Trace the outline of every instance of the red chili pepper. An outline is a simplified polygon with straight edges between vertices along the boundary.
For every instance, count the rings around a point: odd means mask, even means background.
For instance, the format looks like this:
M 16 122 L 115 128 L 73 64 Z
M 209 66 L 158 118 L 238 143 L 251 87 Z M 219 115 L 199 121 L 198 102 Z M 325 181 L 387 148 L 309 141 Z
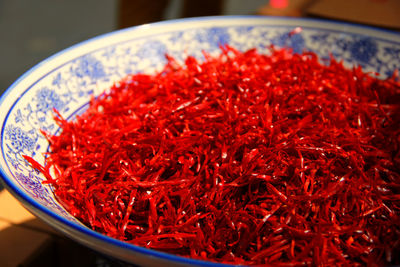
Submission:
M 135 244 L 184 256 L 234 264 L 327 265 L 367 265 L 400 264 L 400 111 L 400 84 L 396 76 L 382 81 L 358 67 L 347 69 L 333 58 L 329 65 L 322 65 L 314 53 L 294 54 L 288 50 L 271 48 L 269 55 L 260 54 L 254 49 L 242 53 L 226 45 L 217 58 L 206 54 L 203 63 L 190 56 L 182 66 L 170 56 L 164 70 L 153 75 L 137 74 L 129 76 L 113 86 L 109 91 L 92 100 L 87 111 L 72 121 L 65 121 L 58 112 L 55 118 L 63 131 L 57 136 L 46 134 L 51 148 L 44 167 L 25 155 L 32 166 L 40 170 L 54 187 L 54 194 L 70 212 L 88 226 L 102 233 Z

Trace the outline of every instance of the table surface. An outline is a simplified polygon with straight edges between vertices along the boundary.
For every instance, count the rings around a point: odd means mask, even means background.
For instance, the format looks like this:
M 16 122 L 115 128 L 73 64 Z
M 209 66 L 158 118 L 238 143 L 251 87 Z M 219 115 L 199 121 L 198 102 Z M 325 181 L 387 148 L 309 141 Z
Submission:
M 67 267 L 74 266 L 78 267 L 82 266 L 109 267 L 124 267 L 131 266 L 106 257 L 69 239 L 62 235 L 26 210 L 6 189 L 0 192 L 0 267 Z

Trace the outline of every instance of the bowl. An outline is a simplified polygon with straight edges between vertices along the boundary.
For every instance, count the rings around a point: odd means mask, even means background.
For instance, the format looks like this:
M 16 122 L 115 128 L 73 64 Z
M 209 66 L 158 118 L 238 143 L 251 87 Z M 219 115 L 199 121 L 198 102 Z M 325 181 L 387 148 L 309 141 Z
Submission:
M 180 266 L 220 266 L 221 264 L 185 258 L 132 245 L 100 234 L 83 225 L 67 212 L 53 196 L 52 187 L 41 182 L 45 179 L 23 159 L 22 155 L 31 156 L 40 163 L 44 162 L 43 154 L 50 146 L 39 130 L 57 133 L 58 127 L 52 117 L 52 109 L 56 108 L 64 118 L 71 119 L 86 108 L 91 96 L 97 95 L 128 74 L 139 72 L 150 73 L 161 68 L 166 63 L 165 52 L 181 61 L 189 54 L 201 59 L 203 50 L 213 54 L 220 52 L 219 45 L 228 44 L 242 51 L 255 47 L 262 52 L 267 51 L 266 47 L 272 44 L 278 47 L 291 47 L 294 52 L 313 51 L 323 59 L 332 56 L 348 66 L 359 65 L 366 71 L 379 72 L 382 78 L 391 76 L 395 70 L 400 67 L 400 35 L 395 33 L 374 28 L 322 20 L 275 17 L 241 16 L 229 16 L 225 17 L 206 17 L 168 21 L 134 27 L 106 34 L 86 41 L 60 52 L 38 64 L 13 83 L 2 96 L 0 102 L 1 143 L 0 168 L 2 179 L 7 189 L 32 213 L 70 238 L 97 251 L 126 262 L 146 266 L 157 266 L 169 264 Z

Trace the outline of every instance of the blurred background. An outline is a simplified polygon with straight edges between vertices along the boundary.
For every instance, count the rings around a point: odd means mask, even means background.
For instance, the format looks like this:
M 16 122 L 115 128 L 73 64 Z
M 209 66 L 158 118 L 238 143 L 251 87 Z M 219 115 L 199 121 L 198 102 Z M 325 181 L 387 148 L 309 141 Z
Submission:
M 268 3 L 268 0 L 258 0 L 190 1 L 194 4 L 184 6 L 184 0 L 119 0 L 34 0 L 0 0 L 0 63 L 0 93 L 10 86 L 19 76 L 33 66 L 49 56 L 65 48 L 89 38 L 121 28 L 154 21 L 179 18 L 183 16 L 211 15 L 224 14 L 254 14 L 258 8 Z

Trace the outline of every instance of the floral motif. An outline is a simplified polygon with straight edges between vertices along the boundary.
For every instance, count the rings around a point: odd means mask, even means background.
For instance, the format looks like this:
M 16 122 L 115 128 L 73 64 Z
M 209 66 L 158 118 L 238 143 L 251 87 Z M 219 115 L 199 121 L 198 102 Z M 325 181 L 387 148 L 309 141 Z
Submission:
M 390 56 L 392 59 L 396 59 L 398 60 L 398 64 L 400 64 L 400 48 L 395 46 L 390 46 L 392 47 L 385 47 L 384 51 L 384 55 Z
M 5 130 L 6 138 L 6 140 L 9 140 L 12 147 L 18 152 L 25 151 L 23 150 L 29 151 L 34 149 L 35 147 L 35 140 L 29 136 L 30 135 L 19 127 L 18 126 L 16 127 L 12 125 L 8 125 Z
M 184 35 L 184 32 L 180 31 L 176 32 L 170 35 L 172 36 L 169 37 L 169 41 L 171 41 L 171 43 L 175 43 L 174 44 L 180 41 Z
M 58 110 L 60 110 L 64 107 L 65 103 L 61 100 L 60 96 L 53 90 L 48 89 L 50 88 L 44 87 L 36 92 L 36 100 L 37 104 L 36 105 L 37 111 L 40 111 L 45 113 L 50 110 L 54 108 Z
M 28 189 L 29 192 L 33 192 L 37 197 L 43 197 L 46 193 L 41 182 L 37 181 L 37 178 L 31 173 L 27 176 L 22 173 L 16 173 L 15 175 L 17 180 L 24 185 L 26 189 Z
M 137 52 L 136 54 L 141 58 L 146 58 L 163 57 L 165 54 L 167 50 L 165 44 L 160 41 L 156 40 L 152 40 L 145 42 Z
M 75 75 L 80 78 L 88 77 L 93 80 L 96 80 L 102 78 L 107 75 L 106 74 L 102 62 L 96 58 L 92 55 L 89 54 L 79 58 L 77 66 L 74 71 Z
M 288 47 L 292 48 L 294 53 L 302 53 L 305 47 L 305 43 L 304 39 L 301 34 L 301 33 L 292 34 L 291 32 L 286 32 L 284 33 L 279 35 L 275 38 L 273 39 L 272 43 L 278 47 Z
M 236 28 L 236 32 L 240 35 L 244 34 L 248 34 L 250 32 L 254 29 L 254 26 L 240 26 Z
M 18 109 L 15 116 L 15 123 L 23 122 L 24 119 L 20 109 Z
M 227 28 L 221 27 L 211 27 L 213 28 L 206 29 L 202 31 L 198 31 L 198 32 L 195 36 L 195 38 L 200 44 L 203 43 L 209 44 L 212 47 L 217 48 L 222 45 L 228 44 L 231 40 L 231 36 L 228 31 Z
M 363 63 L 367 63 L 376 55 L 378 51 L 377 44 L 375 41 L 370 38 L 360 38 L 362 39 L 358 39 L 351 44 L 350 45 L 349 49 L 352 56 L 356 61 L 359 61 Z
M 213 27 L 209 29 L 207 33 L 207 39 L 211 44 L 222 45 L 228 44 L 230 40 L 230 35 L 227 30 L 226 28 L 214 27 Z
M 52 85 L 59 87 L 62 85 L 63 81 L 61 73 L 59 73 L 53 78 Z

